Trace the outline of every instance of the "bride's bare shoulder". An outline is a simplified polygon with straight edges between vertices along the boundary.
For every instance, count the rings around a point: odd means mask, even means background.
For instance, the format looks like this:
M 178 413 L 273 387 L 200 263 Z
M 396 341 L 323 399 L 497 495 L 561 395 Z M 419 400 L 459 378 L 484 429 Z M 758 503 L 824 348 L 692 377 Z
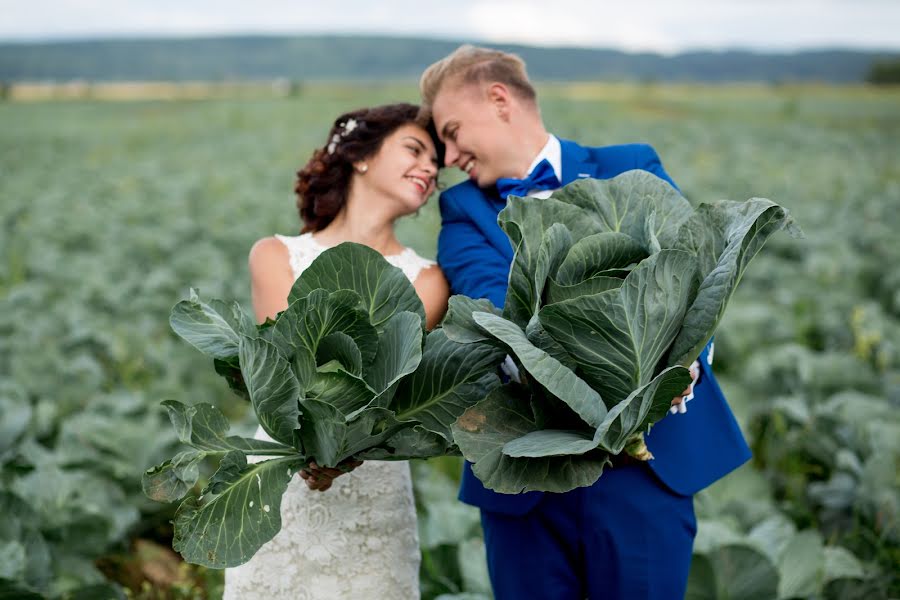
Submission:
M 256 241 L 251 248 L 248 259 L 250 271 L 254 273 L 258 273 L 276 270 L 280 271 L 289 266 L 290 258 L 289 251 L 285 243 L 275 236 L 269 236 Z

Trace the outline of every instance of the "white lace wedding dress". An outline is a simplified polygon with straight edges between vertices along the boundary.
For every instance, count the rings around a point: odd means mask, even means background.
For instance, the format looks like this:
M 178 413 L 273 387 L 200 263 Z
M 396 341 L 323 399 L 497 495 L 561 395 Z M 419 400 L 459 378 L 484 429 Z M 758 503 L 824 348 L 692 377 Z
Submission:
M 419 550 L 415 508 L 408 462 L 368 461 L 352 472 L 335 479 L 332 487 L 325 492 L 311 491 L 298 475 L 292 479 L 283 498 L 281 507 L 282 529 L 272 540 L 263 546 L 249 562 L 225 571 L 224 600 L 340 599 L 369 600 L 405 600 L 419 598 Z M 295 279 L 326 248 L 313 239 L 310 233 L 297 236 L 275 236 L 288 247 L 292 269 Z M 384 257 L 413 281 L 422 269 L 434 264 L 407 248 L 401 254 Z M 270 439 L 260 427 L 254 436 L 259 439 Z

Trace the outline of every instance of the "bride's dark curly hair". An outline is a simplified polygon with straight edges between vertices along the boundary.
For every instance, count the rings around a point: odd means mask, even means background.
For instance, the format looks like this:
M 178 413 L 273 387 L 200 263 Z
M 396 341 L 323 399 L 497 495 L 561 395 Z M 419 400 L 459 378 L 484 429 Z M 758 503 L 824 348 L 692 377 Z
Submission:
M 297 172 L 297 180 L 294 190 L 297 196 L 297 205 L 300 217 L 304 224 L 301 233 L 318 231 L 326 227 L 346 204 L 351 178 L 354 171 L 353 164 L 377 154 L 385 138 L 401 126 L 412 123 L 426 128 L 438 151 L 438 165 L 442 164 L 443 147 L 438 140 L 432 121 L 421 114 L 418 105 L 398 103 L 351 111 L 338 117 L 329 131 L 326 145 L 315 150 L 306 165 Z M 355 127 L 346 127 L 348 122 L 355 122 Z

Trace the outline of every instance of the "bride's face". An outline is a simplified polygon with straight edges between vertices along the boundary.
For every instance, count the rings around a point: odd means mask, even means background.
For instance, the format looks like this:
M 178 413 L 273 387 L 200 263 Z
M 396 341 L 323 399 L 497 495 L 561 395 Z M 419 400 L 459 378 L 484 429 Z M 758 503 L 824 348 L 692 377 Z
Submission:
M 398 216 L 413 213 L 423 206 L 435 189 L 438 166 L 436 149 L 428 133 L 416 124 L 408 124 L 402 126 L 386 137 L 377 153 L 366 162 L 368 169 L 361 177 L 365 185 L 380 197 L 390 198 L 394 203 Z

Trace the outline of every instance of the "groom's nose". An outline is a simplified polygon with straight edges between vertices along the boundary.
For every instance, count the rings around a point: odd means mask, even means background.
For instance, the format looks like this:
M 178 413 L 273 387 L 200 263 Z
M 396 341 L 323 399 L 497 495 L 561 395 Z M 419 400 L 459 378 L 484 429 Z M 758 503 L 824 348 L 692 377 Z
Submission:
M 445 145 L 445 153 L 444 160 L 445 166 L 450 167 L 454 165 L 459 158 L 460 154 L 458 149 L 453 142 L 448 141 Z

